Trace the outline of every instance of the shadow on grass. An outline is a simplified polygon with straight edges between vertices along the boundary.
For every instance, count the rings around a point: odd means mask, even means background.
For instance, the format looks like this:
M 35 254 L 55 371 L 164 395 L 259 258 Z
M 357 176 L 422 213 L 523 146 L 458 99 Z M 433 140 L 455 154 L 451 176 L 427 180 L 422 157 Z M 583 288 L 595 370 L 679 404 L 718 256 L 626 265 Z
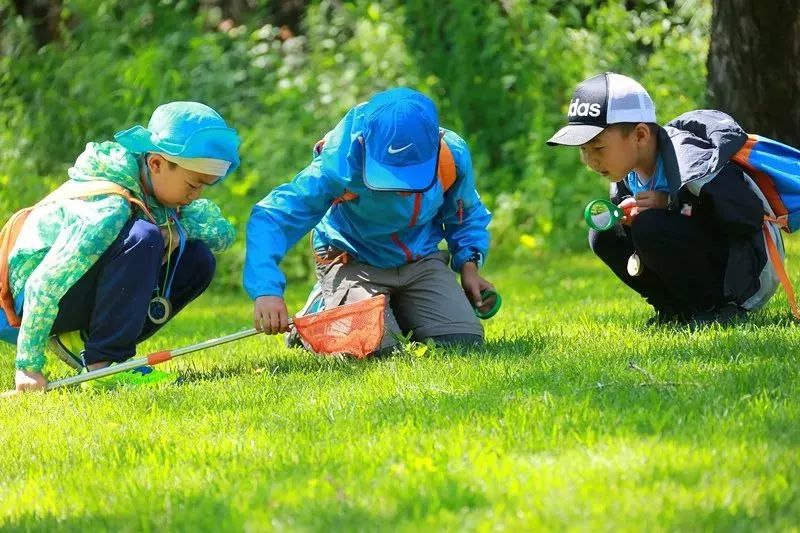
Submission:
M 281 348 L 278 354 L 243 358 L 227 357 L 211 364 L 199 364 L 191 359 L 182 360 L 181 371 L 181 383 L 188 383 L 233 378 L 238 376 L 267 373 L 272 375 L 291 374 L 315 374 L 323 371 L 339 373 L 350 376 L 370 371 L 377 365 L 394 362 L 410 356 L 399 351 L 363 360 L 341 356 L 318 356 L 299 348 L 287 349 Z M 443 358 L 456 357 L 491 357 L 495 354 L 501 353 L 505 358 L 520 358 L 534 356 L 558 341 L 558 336 L 549 334 L 527 334 L 488 341 L 484 346 L 462 348 L 458 347 L 436 348 L 438 356 Z
M 196 364 L 188 359 L 181 368 L 181 377 L 182 383 L 190 383 L 219 380 L 259 374 L 279 375 L 300 374 L 315 374 L 322 371 L 352 375 L 360 373 L 369 368 L 367 363 L 339 357 L 318 357 L 299 349 L 294 349 L 276 356 L 256 357 L 250 357 L 244 360 L 237 360 L 229 358 L 209 366 Z
M 320 472 L 308 463 L 275 473 L 269 481 L 257 486 L 255 491 L 242 494 L 207 495 L 189 494 L 176 490 L 163 492 L 163 506 L 118 513 L 62 517 L 29 513 L 0 523 L 4 531 L 139 531 L 158 530 L 195 531 L 231 531 L 289 529 L 377 531 L 402 521 L 417 520 L 446 511 L 454 513 L 489 506 L 491 502 L 483 495 L 451 476 L 446 475 L 420 482 L 420 492 L 409 491 L 404 494 L 368 495 L 368 499 L 377 498 L 391 503 L 383 509 L 364 506 L 364 495 L 350 493 L 358 488 L 351 485 L 346 486 L 328 475 L 320 482 L 331 486 L 327 489 L 330 493 L 321 498 L 301 497 L 300 502 L 281 501 L 281 494 L 273 501 L 273 482 L 278 486 L 293 485 L 306 486 L 310 479 L 316 479 Z

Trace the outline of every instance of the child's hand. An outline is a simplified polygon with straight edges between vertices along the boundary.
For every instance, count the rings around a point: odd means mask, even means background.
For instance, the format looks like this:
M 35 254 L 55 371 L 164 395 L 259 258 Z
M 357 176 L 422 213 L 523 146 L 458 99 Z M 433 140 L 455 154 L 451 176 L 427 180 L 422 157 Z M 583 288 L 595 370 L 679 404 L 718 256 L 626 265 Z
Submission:
M 283 298 L 275 296 L 259 296 L 254 303 L 254 323 L 257 330 L 262 331 L 266 334 L 275 334 L 285 332 L 289 330 L 288 319 L 288 312 Z
M 494 290 L 494 286 L 489 282 L 478 275 L 478 268 L 476 264 L 472 262 L 466 262 L 461 269 L 461 283 L 467 297 L 473 305 L 482 312 L 487 312 L 492 306 L 494 302 L 490 299 L 486 301 L 482 301 L 481 294 L 484 290 Z
M 15 376 L 15 385 L 16 391 L 23 392 L 21 391 L 42 390 L 47 386 L 48 382 L 44 375 L 38 372 L 22 370 L 17 370 Z
M 644 191 L 636 195 L 635 199 L 636 207 L 639 213 L 649 209 L 665 209 L 668 204 L 669 196 L 666 192 L 660 191 Z
M 623 210 L 624 215 L 621 220 L 623 224 L 630 225 L 633 221 L 633 220 L 639 212 L 637 205 L 637 200 L 632 197 L 628 197 L 623 200 L 618 206 Z

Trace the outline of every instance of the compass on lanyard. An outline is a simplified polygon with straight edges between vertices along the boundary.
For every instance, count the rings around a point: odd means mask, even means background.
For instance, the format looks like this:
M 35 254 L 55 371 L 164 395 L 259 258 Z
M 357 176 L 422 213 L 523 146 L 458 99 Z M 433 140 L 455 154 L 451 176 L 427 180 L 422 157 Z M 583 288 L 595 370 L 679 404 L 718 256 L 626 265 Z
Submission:
M 176 211 L 168 208 L 165 226 L 167 230 L 166 266 L 163 284 L 157 283 L 154 289 L 154 295 L 148 304 L 147 317 L 154 324 L 161 325 L 168 321 L 172 315 L 173 309 L 169 298 L 175 274 L 184 251 L 187 238 L 186 233 L 180 222 Z M 147 154 L 143 154 L 140 163 L 143 173 L 143 178 L 146 178 L 148 188 L 142 180 L 142 189 L 146 194 L 154 190 L 150 173 L 146 159 Z M 175 248 L 173 226 L 178 236 L 178 253 L 173 264 L 172 262 L 172 253 Z
M 168 321 L 172 314 L 172 305 L 169 298 L 176 271 L 185 248 L 186 239 L 186 235 L 185 231 L 181 225 L 175 212 L 171 212 L 168 216 L 166 226 L 168 234 L 167 239 L 167 256 L 165 274 L 163 284 L 157 284 L 154 290 L 155 296 L 149 301 L 147 316 L 152 323 L 159 325 L 163 324 Z M 178 234 L 178 253 L 173 264 L 172 262 L 172 251 L 174 247 L 173 226 Z

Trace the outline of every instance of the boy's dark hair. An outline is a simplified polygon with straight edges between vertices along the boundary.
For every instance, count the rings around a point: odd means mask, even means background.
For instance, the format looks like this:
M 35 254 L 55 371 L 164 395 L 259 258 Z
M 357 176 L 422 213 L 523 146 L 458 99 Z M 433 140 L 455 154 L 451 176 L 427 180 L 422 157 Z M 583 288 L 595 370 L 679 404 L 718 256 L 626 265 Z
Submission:
M 615 127 L 619 129 L 623 136 L 626 137 L 630 135 L 635 128 L 640 123 L 632 122 L 628 122 L 624 123 L 618 123 L 610 125 L 609 128 Z M 643 123 L 648 127 L 652 135 L 657 135 L 659 126 L 654 123 Z

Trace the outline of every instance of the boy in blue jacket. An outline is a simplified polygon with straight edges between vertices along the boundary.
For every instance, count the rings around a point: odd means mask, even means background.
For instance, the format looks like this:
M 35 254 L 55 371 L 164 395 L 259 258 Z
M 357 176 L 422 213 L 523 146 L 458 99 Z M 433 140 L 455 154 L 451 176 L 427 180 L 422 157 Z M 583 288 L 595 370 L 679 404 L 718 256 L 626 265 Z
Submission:
M 368 102 L 355 106 L 315 148 L 314 160 L 289 183 L 279 186 L 253 208 L 247 228 L 247 248 L 243 285 L 254 302 L 254 325 L 268 334 L 288 331 L 288 313 L 283 298 L 285 278 L 277 266 L 289 248 L 313 228 L 312 244 L 317 262 L 316 273 L 326 309 L 384 293 L 388 300 L 381 350 L 393 347 L 401 334 L 411 333 L 414 341 L 432 340 L 441 344 L 477 344 L 483 342 L 483 329 L 471 306 L 486 311 L 493 302 L 481 300 L 481 292 L 494 287 L 479 275 L 489 247 L 488 223 L 491 217 L 476 192 L 470 154 L 464 140 L 453 132 L 439 127 L 436 106 L 427 96 L 406 88 L 395 88 L 375 95 Z M 461 289 L 447 265 L 461 274 Z M 438 244 L 445 239 L 450 252 L 439 251 Z

